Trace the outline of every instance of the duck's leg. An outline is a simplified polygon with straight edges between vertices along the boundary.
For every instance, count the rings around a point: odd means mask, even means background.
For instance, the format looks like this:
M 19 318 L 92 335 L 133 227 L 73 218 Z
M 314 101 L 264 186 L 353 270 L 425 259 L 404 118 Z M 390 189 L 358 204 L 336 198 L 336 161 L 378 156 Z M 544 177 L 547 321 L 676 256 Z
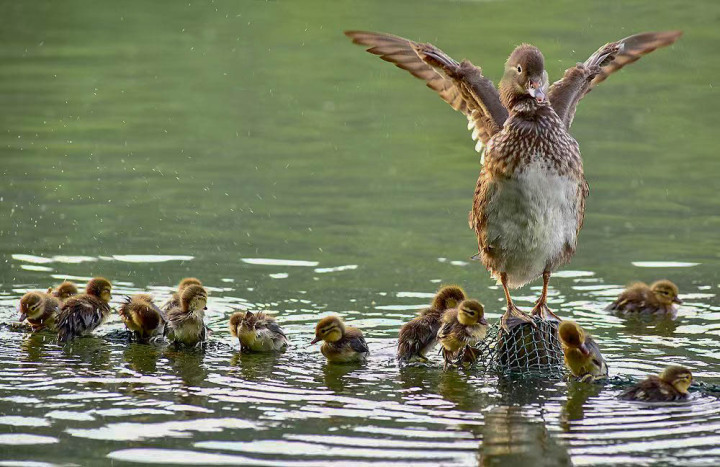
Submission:
M 511 328 L 512 328 L 523 322 L 533 323 L 532 318 L 527 315 L 518 308 L 516 307 L 511 298 L 507 284 L 507 274 L 503 272 L 500 275 L 501 283 L 503 287 L 505 295 L 507 306 L 506 312 L 501 316 L 500 323 L 501 329 L 505 332 L 509 332 Z
M 551 311 L 547 305 L 547 299 L 548 285 L 551 273 L 547 270 L 543 272 L 543 286 L 541 295 L 535 304 L 534 308 L 532 310 L 532 316 L 537 316 L 548 321 L 562 321 L 559 317 Z

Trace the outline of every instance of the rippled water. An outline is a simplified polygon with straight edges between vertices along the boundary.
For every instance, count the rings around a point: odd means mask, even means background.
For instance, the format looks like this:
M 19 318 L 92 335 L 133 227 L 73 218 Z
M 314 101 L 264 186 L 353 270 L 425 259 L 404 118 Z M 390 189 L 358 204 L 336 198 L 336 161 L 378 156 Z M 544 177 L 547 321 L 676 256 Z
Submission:
M 663 3 L 595 6 L 550 2 L 532 10 L 533 24 L 525 24 L 526 6 L 504 2 L 401 3 L 311 2 L 70 2 L 4 2 L 1 12 L 0 124 L 0 354 L 0 465 L 103 464 L 117 462 L 233 465 L 411 464 L 475 465 L 720 464 L 720 402 L 714 389 L 720 385 L 719 212 L 715 100 L 717 5 Z M 392 358 L 397 331 L 442 283 L 457 283 L 484 302 L 492 321 L 503 311 L 502 293 L 482 268 L 467 259 L 477 245 L 465 222 L 479 166 L 464 121 L 418 82 L 347 42 L 340 31 L 349 28 L 383 30 L 433 42 L 460 59 L 464 53 L 496 80 L 511 46 L 527 40 L 543 48 L 551 77 L 606 42 L 640 30 L 680 28 L 687 32 L 676 46 L 655 53 L 608 80 L 582 103 L 572 131 L 582 147 L 591 194 L 577 256 L 551 282 L 551 306 L 563 317 L 573 317 L 596 336 L 608 360 L 612 381 L 603 385 L 442 371 L 440 364 L 399 369 Z M 50 334 L 29 334 L 12 326 L 21 294 L 71 279 L 81 283 L 96 274 L 113 280 L 115 298 L 147 289 L 162 301 L 183 276 L 200 276 L 210 292 L 207 321 L 214 333 L 206 350 L 181 350 L 126 342 L 117 316 L 93 336 L 59 348 Z M 684 303 L 675 321 L 624 320 L 602 311 L 627 282 L 667 277 L 679 284 Z M 706 387 L 695 389 L 690 401 L 657 406 L 616 400 L 628 381 L 659 370 L 669 363 L 686 364 Z M 365 365 L 327 365 L 310 341 L 316 320 L 333 311 L 365 331 L 372 354 Z M 240 355 L 226 328 L 227 317 L 236 309 L 272 310 L 293 344 L 279 355 Z M 528 307 L 540 291 L 537 283 L 515 292 L 519 305 Z

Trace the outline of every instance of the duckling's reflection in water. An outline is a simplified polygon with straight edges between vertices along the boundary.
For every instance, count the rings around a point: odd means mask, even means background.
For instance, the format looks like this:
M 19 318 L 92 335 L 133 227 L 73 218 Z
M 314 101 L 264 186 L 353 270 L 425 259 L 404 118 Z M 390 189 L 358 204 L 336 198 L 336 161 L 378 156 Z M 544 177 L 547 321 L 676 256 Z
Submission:
M 188 386 L 198 386 L 207 379 L 207 371 L 203 364 L 205 353 L 204 348 L 200 347 L 189 349 L 183 349 L 179 350 L 170 345 L 164 353 L 172 369 L 172 372 L 181 378 L 184 384 Z
M 160 349 L 156 346 L 149 344 L 134 342 L 128 343 L 123 352 L 124 359 L 132 370 L 146 375 L 157 373 L 157 363 L 159 358 L 162 353 Z
M 86 363 L 91 371 L 96 372 L 111 369 L 111 354 L 110 350 L 111 344 L 103 339 L 95 336 L 85 336 L 74 339 L 63 345 L 62 351 L 70 366 L 74 361 L 79 366 L 73 370 L 82 373 Z
M 528 376 L 509 374 L 511 375 L 501 375 L 498 380 L 497 389 L 501 396 L 501 400 L 504 404 L 513 405 L 521 405 L 536 404 L 554 397 L 559 397 L 564 393 L 564 389 L 561 377 L 541 376 Z
M 322 365 L 323 381 L 324 385 L 329 389 L 337 393 L 343 393 L 357 385 L 352 384 L 354 380 L 352 377 L 348 378 L 351 373 L 362 368 L 364 366 L 362 362 L 342 363 L 333 363 L 327 362 Z
M 582 420 L 584 417 L 584 408 L 589 398 L 598 396 L 602 389 L 603 385 L 598 382 L 590 383 L 580 382 L 572 378 L 570 378 L 567 384 L 567 400 L 561 411 L 560 422 L 564 431 L 569 431 L 573 421 Z
M 626 331 L 632 335 L 655 335 L 665 337 L 672 337 L 678 326 L 678 322 L 670 316 L 642 315 L 630 316 L 623 319 Z
M 521 407 L 509 406 L 498 406 L 485 414 L 485 421 L 483 431 L 483 440 L 478 457 L 478 465 L 483 466 L 509 465 L 524 466 L 569 466 L 573 465 L 569 454 L 564 446 L 559 443 L 548 431 L 543 421 L 531 418 L 523 414 Z
M 28 333 L 22 337 L 20 348 L 22 351 L 21 361 L 30 362 L 39 362 L 41 358 L 47 357 L 46 352 L 48 349 L 45 344 L 54 344 L 57 339 L 54 333 L 41 331 L 41 332 Z
M 264 380 L 270 378 L 275 370 L 281 354 L 275 352 L 255 353 L 234 351 L 230 360 L 230 373 L 239 373 L 242 378 L 248 380 Z

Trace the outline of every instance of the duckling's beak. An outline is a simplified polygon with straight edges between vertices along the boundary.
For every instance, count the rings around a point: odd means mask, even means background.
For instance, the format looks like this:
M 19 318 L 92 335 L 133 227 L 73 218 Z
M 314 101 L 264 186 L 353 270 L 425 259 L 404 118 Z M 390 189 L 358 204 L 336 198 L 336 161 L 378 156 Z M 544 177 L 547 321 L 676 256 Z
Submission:
M 19 322 L 23 322 L 27 318 L 27 314 L 26 312 L 22 312 L 19 318 Z
M 683 304 L 683 300 L 676 296 L 675 296 L 672 301 L 674 303 L 679 304 Z
M 530 79 L 528 83 L 528 92 L 531 96 L 531 97 L 535 98 L 537 102 L 542 102 L 546 97 L 545 93 L 543 89 L 542 80 L 540 79 Z
M 488 324 L 484 317 L 480 317 L 478 323 L 482 325 L 487 326 Z
M 320 338 L 316 336 L 311 342 L 310 344 L 312 345 L 317 343 L 320 339 Z
M 584 343 L 578 347 L 578 348 L 583 355 L 584 356 L 588 356 L 590 355 L 590 351 L 589 351 Z

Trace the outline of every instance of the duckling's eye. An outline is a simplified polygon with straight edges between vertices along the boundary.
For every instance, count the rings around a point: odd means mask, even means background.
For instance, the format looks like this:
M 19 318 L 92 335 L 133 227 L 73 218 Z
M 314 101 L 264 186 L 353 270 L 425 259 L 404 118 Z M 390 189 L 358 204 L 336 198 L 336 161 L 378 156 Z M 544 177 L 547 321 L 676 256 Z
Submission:
M 519 65 L 518 64 L 516 69 L 518 73 L 522 73 L 522 67 Z
M 592 361 L 593 363 L 594 364 L 599 367 L 601 366 L 601 364 L 597 359 L 593 359 Z

